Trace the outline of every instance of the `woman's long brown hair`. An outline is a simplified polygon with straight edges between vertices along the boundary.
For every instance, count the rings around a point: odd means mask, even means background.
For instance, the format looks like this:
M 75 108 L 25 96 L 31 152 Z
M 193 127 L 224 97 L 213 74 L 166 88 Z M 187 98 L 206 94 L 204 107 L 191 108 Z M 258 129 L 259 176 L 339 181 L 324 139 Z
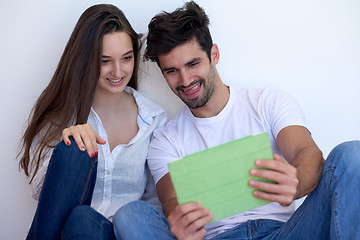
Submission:
M 28 125 L 22 138 L 21 147 L 19 154 L 19 167 L 23 169 L 27 177 L 31 176 L 30 183 L 40 167 L 40 161 L 49 148 L 55 148 L 54 144 L 60 140 L 62 130 L 70 125 L 86 123 L 90 112 L 94 96 L 100 73 L 100 67 L 102 47 L 102 39 L 105 34 L 113 32 L 125 32 L 129 34 L 132 40 L 135 60 L 135 64 L 133 74 L 128 86 L 137 89 L 137 76 L 139 61 L 140 39 L 141 36 L 136 33 L 121 10 L 112 5 L 106 4 L 99 4 L 89 8 L 82 14 L 77 23 L 66 46 L 55 72 L 49 84 L 39 97 L 33 108 L 28 121 Z M 39 136 L 39 142 L 34 148 L 34 152 L 30 154 L 31 146 L 36 136 Z

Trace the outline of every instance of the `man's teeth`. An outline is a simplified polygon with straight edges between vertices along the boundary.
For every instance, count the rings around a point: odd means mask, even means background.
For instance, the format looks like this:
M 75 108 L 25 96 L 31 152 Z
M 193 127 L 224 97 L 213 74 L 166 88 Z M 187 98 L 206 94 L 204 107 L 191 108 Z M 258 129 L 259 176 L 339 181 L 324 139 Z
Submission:
M 121 81 L 121 77 L 120 79 L 108 79 L 109 81 L 113 83 L 117 83 Z
M 199 84 L 195 86 L 191 89 L 193 90 L 197 89 L 200 85 L 201 84 Z
M 197 89 L 200 85 L 200 84 L 197 85 L 189 89 L 183 91 L 188 91 Z

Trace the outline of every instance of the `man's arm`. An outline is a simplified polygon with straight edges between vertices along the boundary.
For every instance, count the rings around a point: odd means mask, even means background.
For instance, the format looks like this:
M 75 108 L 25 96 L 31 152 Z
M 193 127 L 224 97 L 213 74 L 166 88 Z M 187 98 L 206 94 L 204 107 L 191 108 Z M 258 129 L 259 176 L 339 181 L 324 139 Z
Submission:
M 156 185 L 156 188 L 159 199 L 162 205 L 163 212 L 167 218 L 171 212 L 178 206 L 178 204 L 174 188 L 171 179 L 169 172 L 160 179 Z
M 213 216 L 209 212 L 208 208 L 202 208 L 201 204 L 196 202 L 192 202 L 179 205 L 178 204 L 176 196 L 169 173 L 165 175 L 160 179 L 156 185 L 158 196 L 161 202 L 163 207 L 163 211 L 168 220 L 170 224 L 170 231 L 179 239 L 184 239 L 188 240 L 197 239 L 201 239 L 206 236 L 206 231 L 204 227 L 206 224 L 213 220 Z
M 310 132 L 306 128 L 298 126 L 291 126 L 287 127 L 280 131 L 277 137 L 277 141 L 279 148 L 283 155 L 297 170 L 297 174 L 299 181 L 297 192 L 295 199 L 300 198 L 312 192 L 317 186 L 321 176 L 323 166 L 325 161 L 323 157 L 322 153 L 312 138 Z
M 277 144 L 281 152 L 287 161 L 281 158 L 277 155 L 274 155 L 274 161 L 270 160 L 256 160 L 256 166 L 264 168 L 268 168 L 268 170 L 262 169 L 251 169 L 251 175 L 274 181 L 278 184 L 269 183 L 254 180 L 250 180 L 249 185 L 267 192 L 254 190 L 254 196 L 271 201 L 275 201 L 284 206 L 291 204 L 294 199 L 300 198 L 312 192 L 316 187 L 320 178 L 324 160 L 321 152 L 315 143 L 307 129 L 301 126 L 288 126 L 281 130 L 277 137 Z

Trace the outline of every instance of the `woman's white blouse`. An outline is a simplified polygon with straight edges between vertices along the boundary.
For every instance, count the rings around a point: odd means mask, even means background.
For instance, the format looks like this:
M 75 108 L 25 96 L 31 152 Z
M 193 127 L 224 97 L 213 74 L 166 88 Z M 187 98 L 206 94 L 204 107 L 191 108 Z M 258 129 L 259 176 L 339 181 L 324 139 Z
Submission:
M 137 122 L 139 130 L 136 136 L 127 144 L 121 144 L 117 146 L 110 153 L 110 147 L 108 143 L 108 137 L 100 118 L 92 108 L 87 123 L 106 141 L 106 145 L 98 145 L 98 164 L 96 181 L 91 206 L 106 217 L 111 220 L 115 212 L 122 206 L 131 201 L 142 199 L 148 201 L 160 209 L 160 204 L 156 195 L 154 182 L 146 163 L 148 148 L 154 129 L 165 124 L 167 120 L 166 112 L 155 103 L 147 99 L 138 92 L 130 87 L 126 87 L 125 91 L 133 95 L 138 106 L 138 115 Z M 32 182 L 32 194 L 35 199 L 39 198 L 42 185 L 51 155 L 53 150 L 50 150 L 45 157 L 39 170 Z

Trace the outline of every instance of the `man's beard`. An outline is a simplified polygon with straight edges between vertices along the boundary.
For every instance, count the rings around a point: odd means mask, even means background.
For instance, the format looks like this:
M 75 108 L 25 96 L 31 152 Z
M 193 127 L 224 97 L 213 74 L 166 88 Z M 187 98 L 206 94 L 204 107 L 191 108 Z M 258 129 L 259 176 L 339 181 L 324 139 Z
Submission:
M 200 79 L 196 80 L 189 85 L 189 86 L 196 85 L 200 83 L 201 84 L 201 88 L 203 88 L 204 92 L 203 96 L 199 96 L 195 98 L 191 99 L 187 99 L 185 100 L 179 96 L 181 94 L 177 94 L 180 98 L 188 107 L 192 109 L 196 109 L 204 106 L 209 100 L 214 90 L 214 87 L 215 73 L 213 68 L 210 64 L 210 69 L 208 77 L 208 85 L 205 84 L 205 80 L 204 79 Z M 179 89 L 176 90 L 179 92 Z

